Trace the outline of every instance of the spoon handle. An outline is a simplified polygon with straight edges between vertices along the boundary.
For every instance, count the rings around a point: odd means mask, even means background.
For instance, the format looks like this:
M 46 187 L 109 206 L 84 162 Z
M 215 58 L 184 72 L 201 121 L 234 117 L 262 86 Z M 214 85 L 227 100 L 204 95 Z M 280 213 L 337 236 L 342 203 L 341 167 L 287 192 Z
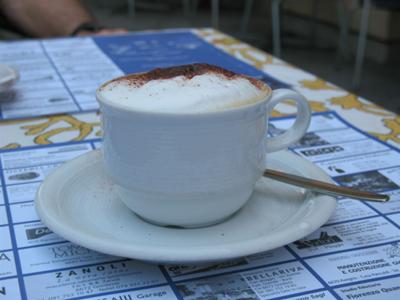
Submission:
M 263 176 L 282 182 L 297 186 L 306 188 L 319 193 L 324 194 L 336 196 L 342 196 L 366 201 L 385 202 L 390 199 L 388 195 L 370 193 L 370 192 L 359 191 L 351 188 L 339 186 L 316 180 L 307 178 L 270 169 L 265 169 Z

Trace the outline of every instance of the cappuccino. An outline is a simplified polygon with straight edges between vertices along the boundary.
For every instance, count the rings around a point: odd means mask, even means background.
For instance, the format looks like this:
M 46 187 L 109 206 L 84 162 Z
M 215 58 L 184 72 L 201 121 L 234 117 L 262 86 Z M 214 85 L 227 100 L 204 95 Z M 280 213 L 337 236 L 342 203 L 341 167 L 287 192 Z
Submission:
M 270 94 L 270 88 L 261 81 L 244 75 L 240 75 L 216 66 L 205 64 L 192 64 L 182 66 L 156 69 L 149 72 L 129 75 L 117 78 L 103 85 L 99 90 L 100 95 L 107 101 L 125 109 L 131 109 L 139 111 L 161 113 L 200 113 L 213 112 L 235 108 L 252 104 L 263 100 Z
M 293 91 L 285 89 L 272 90 L 262 81 L 228 71 L 218 67 L 205 64 L 195 64 L 176 67 L 157 69 L 144 73 L 128 75 L 106 82 L 96 92 L 102 114 L 103 146 L 103 157 L 104 169 L 114 184 L 117 195 L 127 207 L 145 220 L 158 225 L 169 225 L 193 228 L 221 222 L 240 209 L 248 201 L 256 182 L 263 175 L 266 153 L 284 149 L 300 139 L 306 130 L 310 120 L 310 111 L 306 98 Z M 298 114 L 293 126 L 279 136 L 270 138 L 266 135 L 268 116 L 275 106 L 288 98 L 297 102 Z

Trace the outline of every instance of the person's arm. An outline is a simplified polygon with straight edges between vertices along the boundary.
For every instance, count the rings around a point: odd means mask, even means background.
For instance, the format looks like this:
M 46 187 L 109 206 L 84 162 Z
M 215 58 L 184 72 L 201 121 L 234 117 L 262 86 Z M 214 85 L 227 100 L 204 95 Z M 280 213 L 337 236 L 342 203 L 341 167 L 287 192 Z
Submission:
M 41 37 L 64 36 L 69 35 L 80 25 L 84 23 L 95 23 L 94 19 L 91 15 L 80 2 L 79 0 L 0 0 L 0 10 L 7 19 L 23 32 L 35 37 Z M 79 32 L 79 34 L 88 34 L 91 32 Z M 109 30 L 105 33 L 113 33 L 113 30 Z

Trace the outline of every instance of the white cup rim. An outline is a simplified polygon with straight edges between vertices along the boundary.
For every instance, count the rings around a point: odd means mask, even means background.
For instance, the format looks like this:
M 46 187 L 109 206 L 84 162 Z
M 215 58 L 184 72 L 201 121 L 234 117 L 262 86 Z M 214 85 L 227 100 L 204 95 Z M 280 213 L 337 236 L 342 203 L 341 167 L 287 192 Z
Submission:
M 96 90 L 96 97 L 99 103 L 106 105 L 120 111 L 152 116 L 178 117 L 194 117 L 198 116 L 200 117 L 209 116 L 226 115 L 238 113 L 248 109 L 250 110 L 261 105 L 266 103 L 270 99 L 272 94 L 272 90 L 270 86 L 266 83 L 264 83 L 265 87 L 266 87 L 265 92 L 261 97 L 260 95 L 260 100 L 244 105 L 238 107 L 234 107 L 216 111 L 204 112 L 187 112 L 183 113 L 167 112 L 156 112 L 152 111 L 140 110 L 121 104 L 111 101 L 102 95 L 100 90 L 105 86 L 111 82 L 127 76 L 128 75 L 124 75 L 119 77 L 109 80 L 99 86 Z

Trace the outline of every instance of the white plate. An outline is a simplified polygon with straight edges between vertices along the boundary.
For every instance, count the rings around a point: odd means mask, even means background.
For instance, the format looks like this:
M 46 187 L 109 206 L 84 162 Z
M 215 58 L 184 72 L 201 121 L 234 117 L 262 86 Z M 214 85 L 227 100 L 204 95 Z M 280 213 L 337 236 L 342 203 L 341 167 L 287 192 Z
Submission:
M 17 70 L 7 65 L 0 64 L 0 92 L 4 91 L 10 87 L 19 77 L 19 74 Z
M 54 232 L 64 238 L 87 248 L 108 254 L 159 263 L 193 263 L 217 261 L 240 257 L 273 249 L 295 241 L 311 233 L 326 222 L 336 207 L 336 200 L 331 197 L 306 192 L 305 190 L 263 178 L 258 182 L 251 198 L 241 210 L 225 222 L 209 227 L 194 229 L 182 229 L 161 227 L 145 222 L 124 206 L 115 194 L 113 186 L 104 174 L 100 151 L 92 151 L 66 163 L 49 175 L 38 190 L 36 201 L 36 209 L 43 222 Z M 268 155 L 268 167 L 294 173 L 321 180 L 330 181 L 329 177 L 315 166 L 296 155 L 286 151 Z

